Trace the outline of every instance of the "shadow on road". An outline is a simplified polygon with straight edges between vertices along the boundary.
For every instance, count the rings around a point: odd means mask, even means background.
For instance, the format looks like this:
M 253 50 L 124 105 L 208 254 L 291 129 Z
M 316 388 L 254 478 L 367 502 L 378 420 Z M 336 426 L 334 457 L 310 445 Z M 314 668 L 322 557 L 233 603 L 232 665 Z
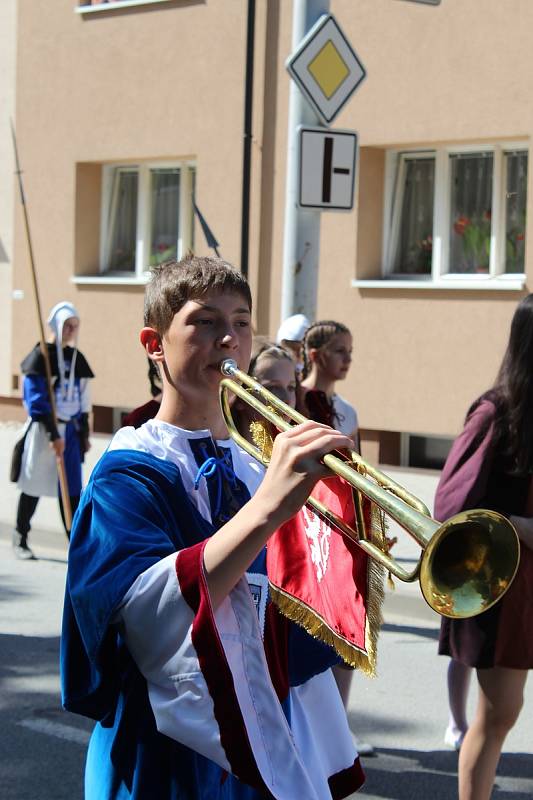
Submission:
M 431 797 L 431 800 L 450 800 L 457 797 L 457 754 L 452 751 L 423 751 L 379 748 L 376 757 L 362 760 L 367 779 L 363 789 L 352 797 L 368 796 L 390 800 L 408 800 Z M 506 753 L 501 759 L 492 800 L 531 800 L 533 788 L 533 781 L 531 755 L 526 753 Z
M 50 556 L 38 555 L 37 560 L 41 562 L 50 563 L 60 564 L 65 565 L 68 563 L 68 559 L 65 557 L 56 557 Z
M 381 630 L 398 634 L 405 633 L 432 639 L 437 641 L 439 637 L 439 630 L 435 628 L 415 626 L 411 626 L 391 623 L 384 623 L 381 628 Z
M 25 581 L 20 580 L 20 575 L 11 575 L 6 572 L 2 571 L 0 583 L 0 603 L 22 603 L 26 600 L 40 596 L 40 585 L 32 580 L 38 581 L 40 578 L 38 570 L 39 563 L 58 564 L 65 565 L 67 560 L 60 557 L 46 556 L 34 560 L 24 561 L 25 574 L 24 575 Z
M 0 602 L 8 602 L 20 600 L 32 596 L 33 592 L 29 589 L 22 589 L 16 577 L 13 577 L 2 575 L 2 580 L 0 584 Z
M 83 774 L 86 748 L 68 734 L 70 727 L 89 732 L 92 725 L 89 721 L 63 711 L 60 702 L 58 674 L 59 652 L 59 637 L 39 637 L 0 633 L 0 782 L 2 800 L 29 800 L 38 797 L 43 799 L 70 800 L 82 797 Z M 6 592 L 2 586 L 0 595 Z
M 0 695 L 2 699 L 2 710 L 9 706 L 16 707 L 16 690 L 5 686 L 5 682 L 13 675 L 38 676 L 45 674 L 53 675 L 58 673 L 59 653 L 59 637 L 36 637 L 11 634 L 0 634 Z M 4 586 L 0 590 L 0 600 L 4 590 Z

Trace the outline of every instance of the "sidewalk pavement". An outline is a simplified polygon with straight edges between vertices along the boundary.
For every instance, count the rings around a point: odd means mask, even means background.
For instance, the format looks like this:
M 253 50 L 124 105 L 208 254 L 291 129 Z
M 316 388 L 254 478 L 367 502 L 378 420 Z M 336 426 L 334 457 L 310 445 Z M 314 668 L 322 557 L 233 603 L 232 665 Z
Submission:
M 21 423 L 0 423 L 0 540 L 10 540 L 13 531 L 19 492 L 16 485 L 9 481 L 9 468 L 13 447 L 22 430 Z M 62 525 L 56 498 L 41 498 L 32 522 L 30 541 L 32 548 L 37 556 L 53 555 L 66 558 L 67 542 Z M 384 612 L 385 619 L 391 621 L 395 618 L 406 616 L 437 627 L 440 619 L 426 604 L 421 595 L 418 582 L 408 584 L 394 579 L 395 590 L 386 589 Z M 424 502 L 432 512 L 434 494 L 439 476 L 437 471 L 383 466 L 381 470 Z M 389 525 L 389 535 L 398 537 L 398 543 L 394 546 L 393 555 L 405 569 L 410 571 L 415 565 L 420 553 L 420 547 L 392 521 Z M 107 447 L 111 437 L 106 435 L 92 435 L 90 448 L 83 469 L 85 485 L 93 468 Z

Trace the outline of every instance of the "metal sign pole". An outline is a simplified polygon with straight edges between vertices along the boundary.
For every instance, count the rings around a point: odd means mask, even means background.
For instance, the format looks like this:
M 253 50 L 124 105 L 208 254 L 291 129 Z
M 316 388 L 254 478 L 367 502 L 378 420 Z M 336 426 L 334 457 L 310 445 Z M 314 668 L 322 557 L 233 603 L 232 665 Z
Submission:
M 298 182 L 299 172 L 298 129 L 300 125 L 320 126 L 320 121 L 310 107 L 295 82 L 290 81 L 286 199 L 283 261 L 281 310 L 282 320 L 296 313 L 304 313 L 309 319 L 314 319 L 316 314 L 320 237 L 320 211 L 302 209 L 298 207 Z M 321 16 L 329 12 L 330 0 L 293 0 L 293 16 L 292 49 L 295 50 L 306 34 Z

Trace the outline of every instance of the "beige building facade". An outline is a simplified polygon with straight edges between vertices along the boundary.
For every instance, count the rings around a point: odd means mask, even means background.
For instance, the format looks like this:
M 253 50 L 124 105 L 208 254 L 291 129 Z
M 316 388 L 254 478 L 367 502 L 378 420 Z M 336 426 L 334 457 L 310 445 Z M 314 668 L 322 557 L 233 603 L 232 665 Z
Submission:
M 528 0 L 444 0 L 437 6 L 400 0 L 331 0 L 330 9 L 366 68 L 367 76 L 331 126 L 359 132 L 355 210 L 322 213 L 316 318 L 335 318 L 347 324 L 354 334 L 354 362 L 340 393 L 356 406 L 363 431 L 364 453 L 371 460 L 431 463 L 439 454 L 439 438 L 457 434 L 469 403 L 493 382 L 505 347 L 511 316 L 533 278 L 533 258 L 526 247 L 531 238 L 531 180 L 528 162 L 533 110 L 526 97 L 533 70 L 529 33 L 533 28 L 533 7 Z M 17 0 L 16 123 L 43 308 L 67 298 L 79 308 L 82 320 L 80 344 L 95 372 L 96 428 L 116 426 L 120 411 L 148 400 L 145 358 L 138 342 L 146 268 L 158 259 L 187 252 L 211 253 L 192 205 L 192 197 L 217 238 L 221 255 L 238 266 L 240 258 L 247 2 L 243 0 L 135 0 L 77 5 L 75 0 Z M 256 10 L 250 225 L 250 278 L 255 303 L 254 322 L 258 333 L 274 335 L 280 321 L 287 162 L 289 83 L 285 62 L 291 51 L 292 1 L 258 0 Z M 0 209 L 3 248 L 14 237 L 12 283 L 0 284 L 6 332 L 0 390 L 2 416 L 13 414 L 20 360 L 37 339 L 27 249 L 19 205 L 11 234 L 8 210 Z M 2 171 L 9 159 L 1 142 Z
M 13 146 L 10 124 L 15 118 L 15 103 L 16 25 L 16 0 L 5 0 L 0 6 L 0 108 L 2 108 L 3 125 L 0 134 L 0 185 L 4 188 L 0 195 L 0 307 L 3 311 L 0 315 L 0 396 L 9 397 L 13 389 L 11 363 L 12 340 L 13 252 L 14 205 L 17 199 L 13 191 L 14 183 L 14 169 Z

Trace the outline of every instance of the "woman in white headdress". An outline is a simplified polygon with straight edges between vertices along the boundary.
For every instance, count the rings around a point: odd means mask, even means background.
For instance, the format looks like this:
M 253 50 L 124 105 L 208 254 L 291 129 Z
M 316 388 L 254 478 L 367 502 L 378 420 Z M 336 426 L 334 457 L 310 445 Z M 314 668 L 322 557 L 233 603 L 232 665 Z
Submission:
M 304 314 L 296 314 L 287 318 L 281 323 L 276 336 L 276 343 L 284 347 L 293 355 L 298 374 L 303 368 L 303 342 L 305 334 L 311 323 Z
M 40 496 L 58 496 L 62 517 L 65 522 L 58 484 L 56 457 L 63 454 L 72 511 L 76 510 L 81 492 L 81 467 L 84 453 L 89 449 L 89 432 L 88 415 L 90 410 L 89 381 L 93 373 L 86 359 L 77 347 L 77 342 L 80 320 L 76 309 L 70 302 L 62 301 L 51 310 L 47 322 L 52 334 L 52 341 L 47 344 L 52 376 L 52 386 L 55 397 L 57 426 L 54 421 L 48 393 L 44 358 L 37 344 L 20 365 L 24 375 L 23 400 L 29 416 L 20 473 L 17 485 L 21 491 L 17 511 L 16 528 L 13 537 L 13 544 L 16 555 L 23 559 L 31 559 L 35 556 L 27 543 L 31 520 Z

